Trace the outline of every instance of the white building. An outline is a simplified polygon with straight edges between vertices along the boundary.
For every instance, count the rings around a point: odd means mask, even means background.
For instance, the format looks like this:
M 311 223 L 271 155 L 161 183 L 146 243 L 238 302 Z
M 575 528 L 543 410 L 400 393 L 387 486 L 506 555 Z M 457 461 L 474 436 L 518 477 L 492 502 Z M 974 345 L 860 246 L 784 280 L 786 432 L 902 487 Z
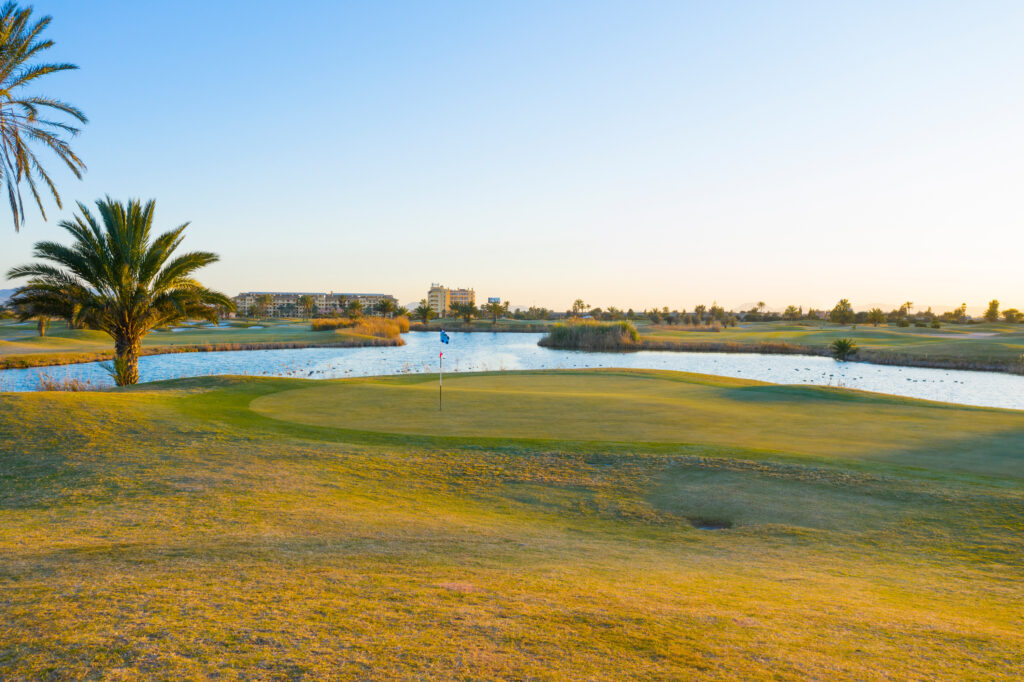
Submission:
M 313 301 L 313 315 L 326 315 L 334 313 L 342 314 L 350 301 L 358 301 L 362 306 L 364 311 L 371 311 L 382 299 L 389 299 L 398 307 L 397 300 L 393 295 L 376 293 L 264 292 L 243 292 L 233 299 L 239 315 L 252 315 L 258 311 L 258 300 L 263 296 L 269 296 L 270 300 L 262 314 L 273 317 L 301 316 L 304 312 L 301 302 L 304 296 L 309 296 Z

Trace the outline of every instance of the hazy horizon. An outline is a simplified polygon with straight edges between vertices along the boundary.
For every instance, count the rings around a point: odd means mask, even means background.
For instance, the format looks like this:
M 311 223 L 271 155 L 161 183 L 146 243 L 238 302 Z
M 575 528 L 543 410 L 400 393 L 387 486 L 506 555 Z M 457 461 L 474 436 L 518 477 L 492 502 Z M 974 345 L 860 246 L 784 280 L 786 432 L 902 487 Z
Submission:
M 73 103 L 91 119 L 73 146 L 90 168 L 80 183 L 48 161 L 66 203 L 63 211 L 48 203 L 49 222 L 28 208 L 28 224 L 16 235 L 8 217 L 0 228 L 0 272 L 30 260 L 33 242 L 66 238 L 56 222 L 101 196 L 156 198 L 159 229 L 191 221 L 185 248 L 218 251 L 223 261 L 202 272 L 203 282 L 232 294 L 249 290 L 382 291 L 406 303 L 423 298 L 431 282 L 474 288 L 479 296 L 563 310 L 577 297 L 599 306 L 692 308 L 699 303 L 737 309 L 756 303 L 827 308 L 848 297 L 857 309 L 913 301 L 916 308 L 983 310 L 989 299 L 1024 309 L 1024 283 L 1019 273 L 1024 241 L 1024 205 L 1019 199 L 1024 172 L 1024 94 L 1018 84 L 1024 65 L 1024 5 L 1017 3 L 700 4 L 655 2 L 390 3 L 384 6 L 313 1 L 283 12 L 279 3 L 151 5 L 39 1 L 35 12 L 52 15 L 50 61 L 71 61 L 81 70 L 48 77 L 42 93 Z

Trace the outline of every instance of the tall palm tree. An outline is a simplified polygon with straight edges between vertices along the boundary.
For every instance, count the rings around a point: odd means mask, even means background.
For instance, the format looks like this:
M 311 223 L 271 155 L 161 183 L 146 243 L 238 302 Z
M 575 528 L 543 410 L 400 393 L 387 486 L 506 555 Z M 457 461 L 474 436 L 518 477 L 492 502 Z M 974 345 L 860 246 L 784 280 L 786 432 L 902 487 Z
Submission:
M 356 318 L 361 316 L 363 311 L 363 305 L 358 299 L 352 299 L 346 305 L 346 312 L 349 317 Z
M 256 317 L 265 317 L 270 306 L 273 302 L 273 296 L 269 294 L 259 294 L 255 299 Z
M 381 298 L 375 306 L 375 311 L 383 317 L 387 317 L 393 313 L 397 312 L 397 305 L 389 298 Z
M 477 316 L 480 313 L 475 304 L 466 302 L 468 303 L 455 303 L 451 304 L 450 309 L 456 316 L 462 318 L 466 324 L 470 323 L 473 317 Z
M 436 314 L 432 308 L 428 304 L 427 299 L 421 299 L 417 308 L 413 311 L 413 315 L 421 320 L 425 325 L 431 318 L 436 316 Z
M 80 179 L 86 165 L 74 154 L 65 138 L 75 136 L 80 131 L 74 124 L 87 122 L 85 115 L 77 108 L 60 100 L 40 95 L 26 95 L 21 92 L 27 86 L 36 87 L 38 79 L 53 73 L 77 69 L 76 65 L 64 63 L 32 63 L 36 56 L 53 46 L 53 41 L 39 37 L 52 20 L 49 15 L 33 21 L 31 7 L 21 8 L 14 2 L 5 2 L 0 9 L 0 175 L 6 188 L 16 232 L 25 221 L 25 212 L 21 194 L 22 181 L 27 184 L 42 215 L 47 219 L 39 189 L 50 192 L 58 207 L 62 207 L 59 193 L 31 147 L 33 143 L 50 150 Z M 59 120 L 62 116 L 70 117 L 72 124 Z
M 299 297 L 298 302 L 306 318 L 310 317 L 315 307 L 315 302 L 312 296 L 306 294 Z
M 219 308 L 234 309 L 234 304 L 225 294 L 203 287 L 192 275 L 197 270 L 220 259 L 215 253 L 191 252 L 171 257 L 182 242 L 187 223 L 151 239 L 155 202 L 151 200 L 143 204 L 137 200 L 121 203 L 108 198 L 96 202 L 100 223 L 84 204 L 78 203 L 80 215 L 58 224 L 75 238 L 70 247 L 56 242 L 37 242 L 34 248 L 34 256 L 45 261 L 13 268 L 6 274 L 8 278 L 30 277 L 29 281 L 14 293 L 11 303 L 36 313 L 62 317 L 74 310 L 74 321 L 108 333 L 115 342 L 115 358 L 112 374 L 120 387 L 138 382 L 138 362 L 141 340 L 151 329 L 190 319 L 217 321 Z
M 492 316 L 492 324 L 496 325 L 498 318 L 508 312 L 508 303 L 503 304 L 500 302 L 488 302 L 482 309 Z

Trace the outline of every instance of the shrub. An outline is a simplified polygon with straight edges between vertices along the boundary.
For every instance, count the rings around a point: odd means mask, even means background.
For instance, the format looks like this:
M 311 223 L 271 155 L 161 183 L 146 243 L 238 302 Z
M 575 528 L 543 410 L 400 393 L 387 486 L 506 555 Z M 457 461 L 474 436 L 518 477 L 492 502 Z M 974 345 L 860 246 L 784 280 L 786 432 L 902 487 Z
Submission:
M 608 323 L 589 321 L 562 323 L 554 325 L 548 334 L 538 344 L 547 347 L 598 351 L 617 350 L 626 350 L 636 347 L 639 343 L 639 334 L 631 323 L 624 321 Z
M 930 324 L 930 328 L 937 329 L 941 328 L 941 322 L 937 319 L 933 319 Z
M 857 353 L 857 347 L 854 341 L 848 338 L 837 339 L 829 346 L 836 360 L 841 361 L 845 361 L 851 356 Z
M 910 322 L 906 319 L 905 318 L 901 318 L 897 320 L 897 327 L 905 328 L 910 326 Z

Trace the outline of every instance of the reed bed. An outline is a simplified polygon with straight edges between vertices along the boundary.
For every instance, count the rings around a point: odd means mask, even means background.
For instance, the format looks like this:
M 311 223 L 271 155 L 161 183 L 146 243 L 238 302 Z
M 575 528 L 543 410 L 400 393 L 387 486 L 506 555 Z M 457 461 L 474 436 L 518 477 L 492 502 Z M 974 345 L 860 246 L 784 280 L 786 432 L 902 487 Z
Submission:
M 335 331 L 341 329 L 351 329 L 356 333 L 377 336 L 388 336 L 408 332 L 410 328 L 409 318 L 405 316 L 399 316 L 392 318 L 375 317 L 371 316 L 355 318 L 346 317 L 330 318 L 319 318 L 311 321 L 311 331 Z
M 626 321 L 610 322 L 581 321 L 569 323 L 560 323 L 553 326 L 548 334 L 540 340 L 539 345 L 552 348 L 599 351 L 636 350 L 640 349 L 640 341 L 638 332 L 632 324 Z
M 61 377 L 63 378 L 52 377 L 46 374 L 43 374 L 38 377 L 38 390 L 43 391 L 53 391 L 76 392 L 98 390 L 101 386 L 90 381 L 72 377 Z
M 393 319 L 378 317 L 359 318 L 355 324 L 344 331 L 355 335 L 389 339 L 398 338 L 403 330 L 407 331 L 409 327 L 408 318 L 397 318 Z

